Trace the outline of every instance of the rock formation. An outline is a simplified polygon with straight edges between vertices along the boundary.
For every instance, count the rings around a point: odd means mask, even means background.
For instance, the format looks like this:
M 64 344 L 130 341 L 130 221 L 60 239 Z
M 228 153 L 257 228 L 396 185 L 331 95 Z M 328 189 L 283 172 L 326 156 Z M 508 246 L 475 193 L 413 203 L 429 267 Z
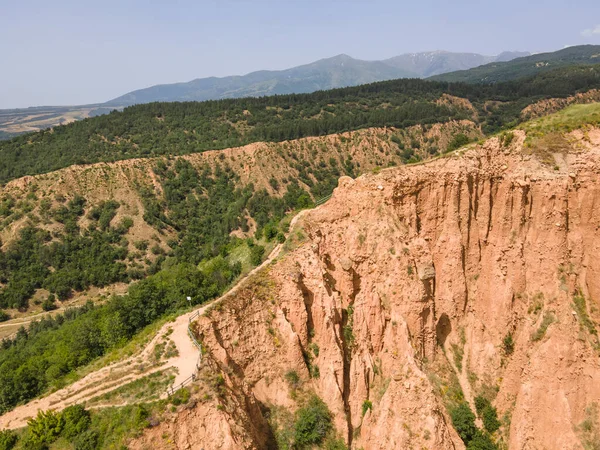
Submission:
M 154 428 L 131 445 L 142 449 L 166 433 L 172 435 L 173 448 L 269 448 L 278 437 L 272 421 L 276 410 L 294 411 L 306 393 L 314 391 L 329 407 L 338 436 L 354 449 L 461 449 L 466 447 L 452 425 L 447 406 L 460 397 L 473 405 L 477 394 L 491 399 L 502 425 L 493 437 L 511 449 L 583 449 L 587 438 L 581 425 L 600 398 L 600 346 L 596 330 L 600 296 L 600 130 L 589 130 L 585 135 L 571 134 L 572 150 L 555 156 L 556 166 L 546 165 L 523 149 L 525 136 L 520 130 L 507 148 L 497 138 L 427 164 L 390 169 L 353 179 L 343 176 L 330 201 L 305 216 L 302 230 L 292 232 L 288 252 L 235 296 L 196 322 L 197 333 L 206 349 L 202 386 L 209 391 L 192 410 Z

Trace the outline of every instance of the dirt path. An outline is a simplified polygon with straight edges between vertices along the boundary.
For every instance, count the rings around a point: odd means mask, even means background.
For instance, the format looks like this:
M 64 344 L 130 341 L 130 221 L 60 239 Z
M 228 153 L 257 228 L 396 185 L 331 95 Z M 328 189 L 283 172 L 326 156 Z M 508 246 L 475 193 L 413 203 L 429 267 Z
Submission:
M 281 252 L 284 244 L 278 244 L 263 263 L 251 271 L 220 298 L 204 304 L 200 307 L 179 316 L 174 321 L 164 324 L 154 337 L 139 354 L 130 357 L 122 361 L 109 365 L 89 374 L 72 384 L 45 397 L 34 400 L 24 405 L 20 406 L 0 417 L 0 429 L 14 429 L 24 427 L 27 423 L 27 419 L 36 415 L 38 411 L 50 409 L 61 410 L 68 406 L 86 401 L 156 372 L 170 368 L 176 368 L 177 374 L 173 384 L 176 386 L 196 372 L 196 366 L 199 355 L 198 350 L 192 342 L 188 335 L 188 325 L 190 316 L 198 312 L 203 315 L 207 308 L 235 294 L 251 276 L 275 260 Z M 156 344 L 168 339 L 174 343 L 178 351 L 178 355 L 170 358 L 158 365 L 150 364 Z M 300 218 L 310 210 L 303 210 L 296 215 L 289 224 L 290 231 Z

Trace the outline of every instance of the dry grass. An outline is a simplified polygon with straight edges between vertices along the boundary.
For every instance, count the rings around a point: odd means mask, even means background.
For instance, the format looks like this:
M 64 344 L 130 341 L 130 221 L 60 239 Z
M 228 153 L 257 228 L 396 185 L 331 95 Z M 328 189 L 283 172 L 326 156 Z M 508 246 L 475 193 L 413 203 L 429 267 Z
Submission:
M 520 126 L 527 134 L 527 138 L 525 142 L 525 153 L 536 155 L 543 163 L 550 164 L 554 164 L 554 154 L 559 153 L 564 153 L 574 150 L 573 145 L 565 135 L 574 130 L 591 126 L 600 126 L 600 103 L 590 103 L 592 104 L 572 105 L 556 113 L 527 122 Z

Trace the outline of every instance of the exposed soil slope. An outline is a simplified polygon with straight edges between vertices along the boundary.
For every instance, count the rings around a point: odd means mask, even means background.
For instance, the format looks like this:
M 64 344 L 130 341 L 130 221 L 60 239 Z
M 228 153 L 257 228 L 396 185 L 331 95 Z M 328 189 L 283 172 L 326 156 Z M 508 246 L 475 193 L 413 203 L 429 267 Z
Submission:
M 300 179 L 300 186 L 308 192 L 310 188 L 306 183 L 318 183 L 315 172 L 335 171 L 339 175 L 347 174 L 355 175 L 391 165 L 402 164 L 404 155 L 399 146 L 422 158 L 429 158 L 436 152 L 444 150 L 455 134 L 463 133 L 474 139 L 482 135 L 473 122 L 465 121 L 431 125 L 427 127 L 416 126 L 405 130 L 385 129 L 370 129 L 336 135 L 278 143 L 258 143 L 236 148 L 177 157 L 189 161 L 200 173 L 204 167 L 227 166 L 237 175 L 241 186 L 253 185 L 256 191 L 265 189 L 272 195 L 279 196 L 285 194 L 288 183 Z M 78 224 L 83 230 L 90 224 L 86 214 L 103 201 L 116 200 L 120 205 L 111 223 L 115 227 L 126 217 L 132 218 L 133 225 L 125 236 L 131 258 L 125 262 L 129 268 L 145 268 L 157 258 L 150 248 L 157 244 L 164 252 L 169 250 L 168 242 L 177 234 L 171 226 L 159 230 L 144 220 L 144 206 L 141 191 L 145 187 L 160 200 L 164 198 L 162 186 L 154 170 L 163 158 L 149 158 L 71 167 L 47 174 L 17 179 L 0 188 L 0 205 L 8 198 L 13 206 L 9 208 L 0 208 L 0 248 L 6 249 L 19 235 L 19 231 L 30 224 L 54 233 L 64 232 L 65 226 L 57 221 L 52 212 L 74 196 L 86 198 L 86 210 Z M 104 292 L 93 289 L 89 292 L 79 293 L 68 304 L 80 303 L 97 297 Z M 135 243 L 141 241 L 151 242 L 144 251 L 136 249 Z M 40 300 L 46 297 L 48 292 L 40 290 L 33 299 Z M 16 331 L 15 326 L 4 327 L 5 336 Z M 23 314 L 10 310 L 11 316 L 18 318 Z M 249 233 L 235 232 L 240 238 L 252 233 L 252 228 Z M 41 308 L 34 306 L 28 313 L 40 312 Z M 306 174 L 307 179 L 299 175 L 301 171 Z
M 418 166 L 389 169 L 377 175 L 341 179 L 331 201 L 305 216 L 305 242 L 259 275 L 242 290 L 197 321 L 197 334 L 206 348 L 204 384 L 216 394 L 198 399 L 197 405 L 150 430 L 130 444 L 132 448 L 265 448 L 274 445 L 282 430 L 273 420 L 281 410 L 294 412 L 307 392 L 315 391 L 331 409 L 337 433 L 354 449 L 461 449 L 465 446 L 452 426 L 446 407 L 460 391 L 469 403 L 477 395 L 485 395 L 496 406 L 503 425 L 493 436 L 511 449 L 583 449 L 599 418 L 589 416 L 590 406 L 600 401 L 600 365 L 597 326 L 600 303 L 600 213 L 596 205 L 600 194 L 600 129 L 570 134 L 570 151 L 554 155 L 555 165 L 544 164 L 523 149 L 525 134 L 519 131 L 506 147 L 496 138 L 434 162 Z M 299 375 L 299 382 L 290 384 L 290 370 Z

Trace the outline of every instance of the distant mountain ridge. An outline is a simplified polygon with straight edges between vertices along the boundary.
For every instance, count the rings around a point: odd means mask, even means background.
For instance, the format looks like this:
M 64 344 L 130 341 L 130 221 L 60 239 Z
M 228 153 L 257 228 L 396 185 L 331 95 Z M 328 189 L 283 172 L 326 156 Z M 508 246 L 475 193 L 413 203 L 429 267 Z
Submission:
M 569 47 L 553 52 L 541 53 L 515 58 L 505 60 L 499 59 L 490 63 L 465 70 L 455 71 L 434 76 L 429 79 L 437 81 L 477 83 L 494 83 L 513 80 L 566 66 L 600 64 L 600 45 L 581 45 Z
M 262 96 L 279 94 L 304 93 L 363 84 L 400 78 L 424 78 L 452 71 L 468 69 L 491 62 L 505 61 L 530 54 L 526 52 L 504 52 L 496 56 L 487 56 L 474 53 L 455 53 L 443 51 L 410 53 L 379 61 L 367 61 L 356 59 L 344 54 L 316 61 L 312 63 L 278 71 L 258 71 L 241 76 L 213 77 L 197 79 L 187 82 L 158 85 L 130 92 L 107 102 L 105 106 L 128 106 L 134 104 L 158 101 L 199 101 L 229 98 Z
M 278 71 L 261 70 L 240 76 L 214 77 L 196 79 L 188 82 L 158 85 L 133 91 L 102 104 L 71 106 L 50 106 L 0 110 L 0 141 L 23 133 L 40 130 L 102 114 L 136 104 L 156 102 L 189 101 L 199 101 L 296 93 L 300 94 L 402 78 L 425 78 L 452 71 L 468 69 L 492 62 L 507 61 L 530 53 L 524 52 L 504 52 L 496 56 L 487 56 L 474 53 L 455 53 L 444 51 L 405 54 L 379 61 L 367 61 L 356 59 L 344 54 L 316 61 L 312 63 Z

